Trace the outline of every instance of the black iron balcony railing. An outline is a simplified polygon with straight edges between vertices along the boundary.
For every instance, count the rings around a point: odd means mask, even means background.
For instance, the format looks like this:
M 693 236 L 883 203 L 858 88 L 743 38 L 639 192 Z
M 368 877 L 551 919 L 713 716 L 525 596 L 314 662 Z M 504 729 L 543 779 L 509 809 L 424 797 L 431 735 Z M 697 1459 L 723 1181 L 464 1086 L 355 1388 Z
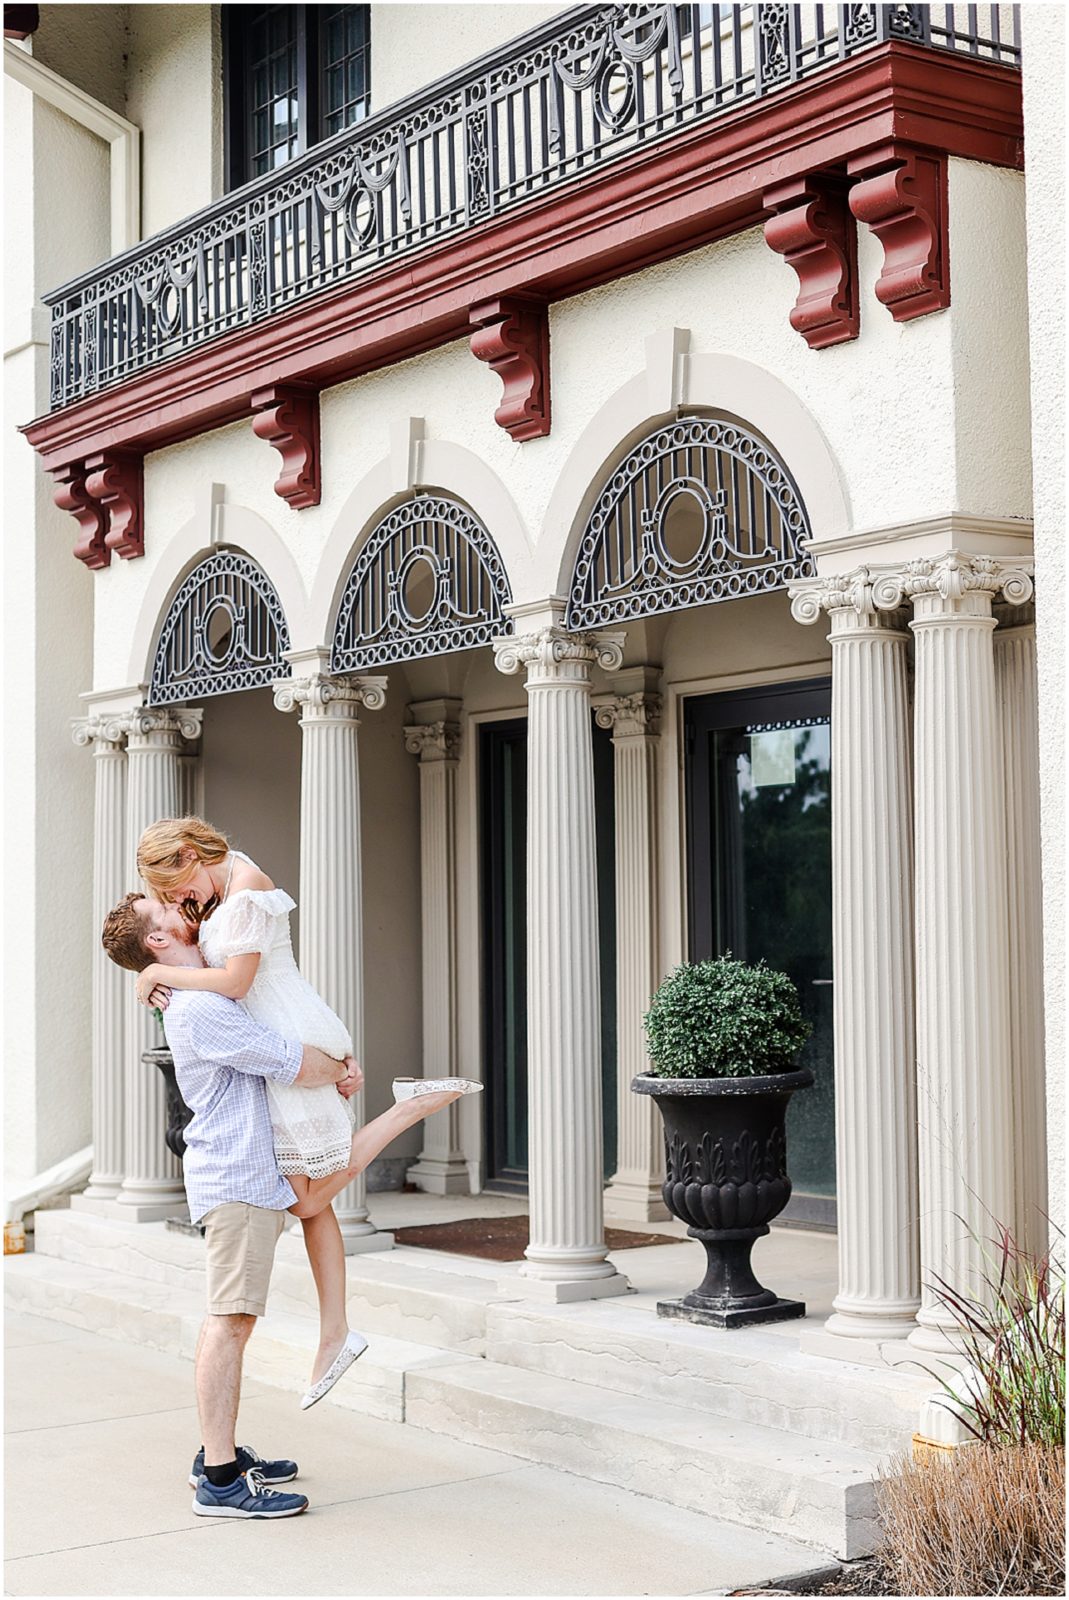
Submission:
M 688 126 L 775 93 L 883 41 L 899 40 L 1019 68 L 1019 12 L 1016 5 L 776 5 L 625 5 L 577 7 L 473 62 L 45 297 L 52 310 L 50 404 L 53 411 L 400 257 L 480 224 Z

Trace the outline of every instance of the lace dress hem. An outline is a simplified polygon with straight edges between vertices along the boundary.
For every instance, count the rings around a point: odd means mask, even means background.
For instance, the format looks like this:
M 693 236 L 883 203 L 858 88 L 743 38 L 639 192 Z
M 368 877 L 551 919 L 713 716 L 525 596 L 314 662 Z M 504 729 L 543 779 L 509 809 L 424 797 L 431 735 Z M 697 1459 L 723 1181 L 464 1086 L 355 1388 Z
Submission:
M 343 1170 L 348 1164 L 351 1147 L 351 1142 L 319 1151 L 313 1154 L 283 1151 L 276 1146 L 276 1158 L 279 1170 L 284 1175 L 305 1175 L 312 1179 L 326 1177 Z

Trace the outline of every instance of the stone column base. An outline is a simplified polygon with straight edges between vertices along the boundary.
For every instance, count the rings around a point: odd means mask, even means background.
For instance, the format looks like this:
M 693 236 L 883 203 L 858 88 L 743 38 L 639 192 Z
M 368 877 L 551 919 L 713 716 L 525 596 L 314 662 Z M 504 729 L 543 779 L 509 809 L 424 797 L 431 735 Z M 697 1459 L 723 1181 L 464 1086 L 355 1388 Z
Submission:
M 670 1214 L 663 1201 L 660 1184 L 653 1182 L 643 1184 L 614 1178 L 605 1190 L 603 1198 L 604 1212 L 607 1221 L 624 1222 L 657 1222 L 669 1220 Z
M 564 1304 L 634 1292 L 625 1276 L 617 1272 L 604 1277 L 581 1280 L 548 1279 L 531 1277 L 522 1271 L 517 1275 L 499 1280 L 499 1289 L 512 1296 L 518 1292 L 522 1298 L 558 1304 Z
M 127 1200 L 105 1201 L 89 1201 L 82 1209 L 97 1215 L 127 1222 L 159 1222 L 174 1218 L 189 1220 L 189 1210 L 184 1194 L 177 1194 L 173 1199 L 134 1201 Z
M 345 1254 L 351 1255 L 390 1250 L 395 1246 L 395 1237 L 393 1233 L 375 1230 L 370 1232 L 351 1232 L 342 1221 L 341 1228 Z
M 459 1194 L 468 1194 L 472 1191 L 466 1161 L 438 1161 L 433 1158 L 423 1157 L 405 1172 L 406 1181 L 414 1184 L 423 1192 L 436 1195 Z

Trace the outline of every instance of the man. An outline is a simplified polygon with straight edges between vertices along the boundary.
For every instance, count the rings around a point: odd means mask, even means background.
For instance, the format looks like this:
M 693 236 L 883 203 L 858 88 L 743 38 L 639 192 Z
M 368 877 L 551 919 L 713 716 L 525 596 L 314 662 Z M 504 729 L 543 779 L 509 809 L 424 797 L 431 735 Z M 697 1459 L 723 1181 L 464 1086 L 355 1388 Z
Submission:
M 293 1480 L 299 1471 L 293 1461 L 264 1461 L 252 1450 L 234 1445 L 244 1348 L 265 1305 L 276 1243 L 295 1195 L 275 1159 L 265 1079 L 310 1086 L 333 1082 L 346 1097 L 358 1090 L 363 1076 L 352 1058 L 342 1063 L 258 1025 L 238 1002 L 210 992 L 173 991 L 164 1021 L 181 1093 L 195 1114 L 185 1133 L 184 1177 L 191 1218 L 205 1225 L 208 1312 L 198 1342 L 195 1367 L 197 1400 L 203 1440 L 189 1481 L 197 1486 L 192 1510 L 200 1516 L 263 1518 L 295 1516 L 309 1507 L 304 1494 L 279 1492 L 272 1486 Z M 176 908 L 130 893 L 105 919 L 102 941 L 107 954 L 122 967 L 139 972 L 152 963 L 203 966 L 195 932 Z M 345 1172 L 338 1177 L 338 1190 L 350 1180 Z

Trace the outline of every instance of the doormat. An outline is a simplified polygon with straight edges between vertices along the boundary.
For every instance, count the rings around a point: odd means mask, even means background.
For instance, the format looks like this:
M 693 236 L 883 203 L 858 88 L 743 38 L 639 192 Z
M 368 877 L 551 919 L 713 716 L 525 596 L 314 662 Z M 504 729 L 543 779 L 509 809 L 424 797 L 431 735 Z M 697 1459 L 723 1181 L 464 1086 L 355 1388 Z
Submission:
M 529 1218 L 525 1215 L 489 1218 L 476 1218 L 447 1223 L 410 1227 L 393 1230 L 397 1243 L 502 1262 L 520 1260 L 529 1241 Z M 611 1228 L 605 1230 L 606 1242 L 610 1251 L 677 1243 L 681 1242 L 669 1235 L 643 1233 Z

